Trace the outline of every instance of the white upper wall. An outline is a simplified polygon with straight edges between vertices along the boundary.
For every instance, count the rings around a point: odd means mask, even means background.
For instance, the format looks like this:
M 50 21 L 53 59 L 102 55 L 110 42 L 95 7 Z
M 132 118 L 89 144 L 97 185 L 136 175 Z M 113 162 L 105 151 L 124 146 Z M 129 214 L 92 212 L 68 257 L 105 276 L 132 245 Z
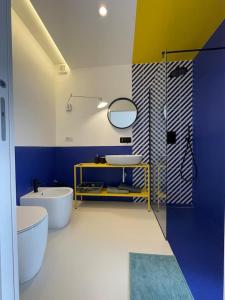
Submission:
M 75 95 L 94 96 L 101 97 L 106 101 L 110 103 L 115 99 L 121 97 L 126 97 L 131 98 L 132 94 L 132 72 L 131 65 L 119 65 L 115 66 L 110 66 L 91 68 L 73 69 L 69 75 L 58 75 L 56 81 L 56 137 L 56 142 L 57 146 L 115 146 L 120 145 L 120 137 L 128 137 L 132 135 L 132 129 L 117 129 L 110 125 L 107 116 L 107 108 L 101 110 L 97 109 L 98 100 L 92 99 L 81 99 L 73 98 L 71 101 L 73 108 L 72 112 L 66 112 L 66 103 L 71 93 Z M 65 140 L 69 137 L 69 141 Z
M 56 141 L 55 126 L 55 95 L 54 91 L 55 75 L 55 67 L 49 58 L 19 18 L 13 10 L 12 13 L 13 49 L 13 72 L 14 102 L 14 110 L 15 142 L 17 146 L 54 146 Z

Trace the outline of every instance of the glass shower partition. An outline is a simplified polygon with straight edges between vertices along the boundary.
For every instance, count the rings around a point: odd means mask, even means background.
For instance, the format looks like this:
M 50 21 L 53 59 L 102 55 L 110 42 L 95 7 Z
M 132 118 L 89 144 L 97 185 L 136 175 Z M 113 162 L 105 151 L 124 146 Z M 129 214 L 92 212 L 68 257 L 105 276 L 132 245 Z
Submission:
M 153 210 L 163 232 L 166 237 L 167 212 L 166 214 L 167 173 L 167 166 L 166 168 L 167 158 L 166 154 L 167 152 L 166 133 L 167 129 L 166 90 L 166 80 L 167 82 L 166 73 L 167 66 L 166 61 L 156 64 L 156 69 L 155 73 L 154 78 L 151 83 L 150 90 L 150 154 L 151 176 L 151 201 Z

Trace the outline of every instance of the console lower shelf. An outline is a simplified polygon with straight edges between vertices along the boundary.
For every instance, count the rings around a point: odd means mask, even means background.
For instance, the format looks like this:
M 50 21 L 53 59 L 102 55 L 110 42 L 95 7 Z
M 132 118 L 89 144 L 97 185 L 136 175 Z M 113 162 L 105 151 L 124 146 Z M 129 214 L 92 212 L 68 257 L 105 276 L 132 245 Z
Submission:
M 148 196 L 148 192 L 145 190 L 139 193 L 109 193 L 106 188 L 103 188 L 100 193 L 90 192 L 76 192 L 76 195 L 79 196 L 95 196 L 112 197 L 142 197 L 147 198 Z

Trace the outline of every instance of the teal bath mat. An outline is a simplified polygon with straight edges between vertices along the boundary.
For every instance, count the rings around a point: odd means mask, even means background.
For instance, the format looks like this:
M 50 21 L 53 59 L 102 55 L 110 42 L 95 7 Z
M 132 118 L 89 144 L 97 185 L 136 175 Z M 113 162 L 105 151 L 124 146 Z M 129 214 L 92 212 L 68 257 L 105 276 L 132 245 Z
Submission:
M 175 256 L 154 255 L 142 254 L 130 253 L 130 300 L 194 300 L 184 277 L 176 260 Z

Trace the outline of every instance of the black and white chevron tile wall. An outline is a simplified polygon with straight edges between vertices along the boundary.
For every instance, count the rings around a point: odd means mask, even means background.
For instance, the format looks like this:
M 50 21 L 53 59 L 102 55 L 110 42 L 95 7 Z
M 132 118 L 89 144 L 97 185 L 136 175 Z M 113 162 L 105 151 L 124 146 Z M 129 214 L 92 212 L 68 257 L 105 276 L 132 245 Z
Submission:
M 150 90 L 151 90 L 150 97 L 150 151 L 151 175 L 151 199 L 156 202 L 157 196 L 158 191 L 162 192 L 166 195 L 166 130 L 166 121 L 163 113 L 166 102 L 166 65 L 162 63 L 157 65 L 157 70 L 155 73 L 154 79 L 151 83 Z M 164 198 L 161 200 L 165 200 Z
M 183 170 L 183 174 L 188 180 L 189 182 L 184 181 L 181 177 L 181 167 L 185 152 L 186 146 L 186 140 L 188 132 L 188 127 L 190 127 L 191 133 L 191 139 L 192 141 L 193 123 L 192 113 L 193 99 L 193 63 L 189 61 L 178 62 L 168 64 L 167 73 L 168 74 L 178 66 L 185 66 L 189 71 L 183 76 L 177 78 L 169 79 L 167 82 L 167 131 L 175 131 L 177 135 L 177 139 L 176 144 L 167 146 L 167 203 L 176 204 L 191 204 L 192 200 L 192 182 L 188 179 L 191 179 L 193 170 L 192 165 L 192 159 L 190 151 L 186 156 Z
M 156 200 L 158 184 L 160 179 L 160 188 L 167 195 L 166 199 L 167 203 L 183 205 L 192 203 L 192 183 L 183 181 L 180 175 L 182 160 L 186 146 L 186 138 L 189 125 L 192 133 L 192 84 L 193 76 L 192 61 L 182 61 L 180 62 L 163 63 L 143 64 L 136 64 L 132 66 L 132 86 L 133 100 L 137 105 L 139 112 L 138 120 L 133 127 L 133 154 L 143 154 L 144 162 L 149 162 L 151 166 L 151 196 L 153 201 Z M 171 79 L 167 76 L 178 66 L 183 66 L 187 67 L 188 71 L 186 75 Z M 192 163 L 191 156 L 187 155 L 182 173 L 190 179 L 192 175 Z M 166 145 L 166 131 L 175 131 L 177 135 L 177 140 L 175 145 Z M 135 170 L 133 174 L 133 180 L 136 185 L 143 185 L 143 177 L 140 170 Z M 165 119 L 163 112 L 166 104 L 167 118 Z M 161 169 L 159 175 L 158 168 L 159 164 Z M 137 198 L 133 201 L 144 201 Z
M 150 112 L 149 91 L 149 87 L 154 77 L 155 69 L 156 65 L 146 64 L 136 64 L 132 66 L 132 92 L 133 100 L 137 106 L 138 110 L 138 118 L 137 122 L 133 125 L 133 154 L 143 154 L 143 162 L 149 163 L 150 159 L 150 134 L 149 130 L 150 122 Z M 133 172 L 133 181 L 136 185 L 141 186 L 144 184 L 142 170 L 140 169 L 135 169 Z M 135 198 L 134 201 L 136 202 L 145 201 L 139 198 Z

